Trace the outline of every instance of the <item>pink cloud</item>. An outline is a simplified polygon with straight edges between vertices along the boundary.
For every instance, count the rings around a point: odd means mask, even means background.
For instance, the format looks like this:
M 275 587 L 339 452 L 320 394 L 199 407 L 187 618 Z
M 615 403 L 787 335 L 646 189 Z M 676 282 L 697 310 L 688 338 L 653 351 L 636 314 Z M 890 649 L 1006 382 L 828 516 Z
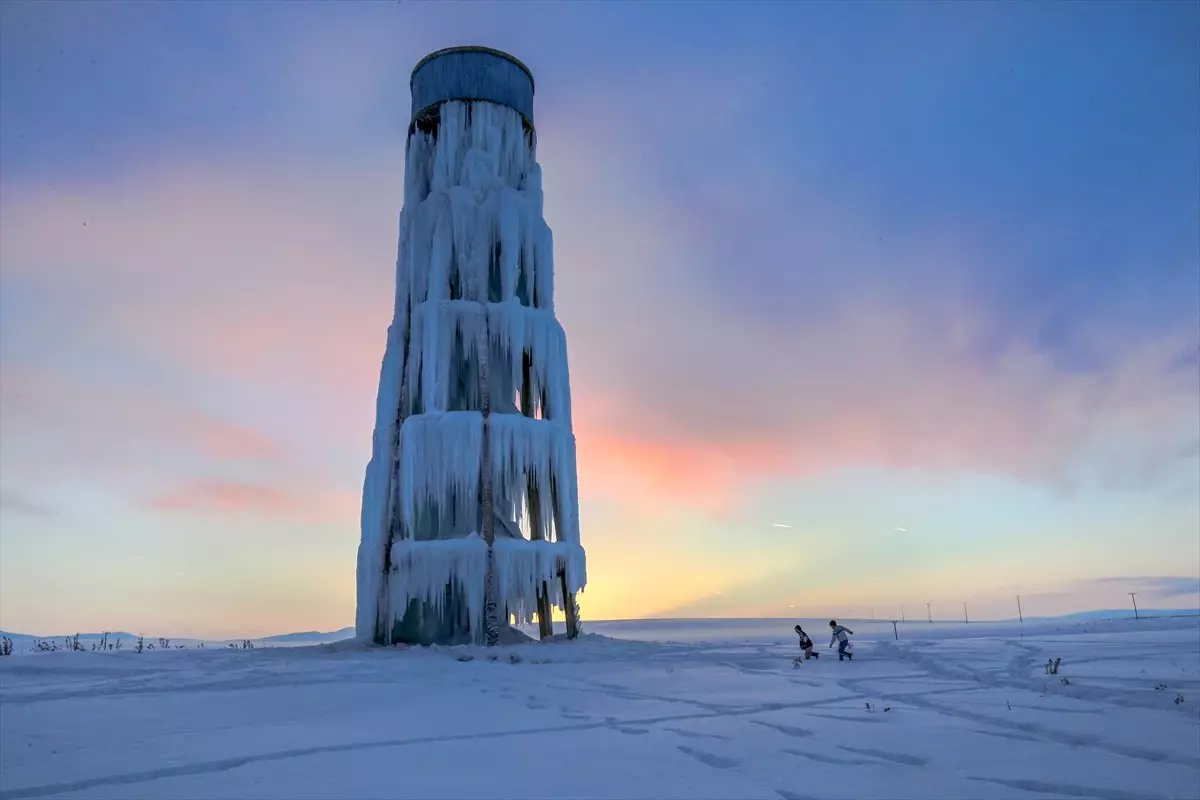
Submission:
M 151 508 L 168 511 L 205 511 L 226 512 L 257 511 L 273 514 L 287 513 L 300 504 L 295 497 L 279 489 L 246 482 L 233 481 L 217 478 L 196 480 L 156 497 L 148 503 Z
M 245 378 L 361 381 L 370 361 L 378 367 L 377 342 L 356 357 L 356 345 L 366 341 L 390 311 L 399 187 L 380 179 L 378 170 L 346 170 L 341 180 L 284 170 L 264 180 L 252 170 L 215 173 L 183 166 L 135 174 L 110 185 L 34 187 L 3 207 L 5 227 L 22 233 L 0 242 L 0 259 L 6 275 L 96 295 L 97 324 L 104 333 L 165 359 L 186 359 L 186 367 Z
M 122 452 L 133 454 L 146 444 L 221 461 L 262 462 L 276 461 L 287 453 L 282 443 L 257 431 L 152 393 L 65 379 L 46 370 L 6 367 L 0 380 L 4 427 L 13 430 L 40 429 L 45 443 L 59 442 L 74 460 L 95 458 L 120 463 Z
M 354 531 L 358 513 L 358 495 L 318 486 L 293 486 L 283 487 L 216 477 L 192 479 L 149 499 L 146 506 L 157 511 L 226 516 L 246 513 L 285 521 L 336 524 L 347 531 Z

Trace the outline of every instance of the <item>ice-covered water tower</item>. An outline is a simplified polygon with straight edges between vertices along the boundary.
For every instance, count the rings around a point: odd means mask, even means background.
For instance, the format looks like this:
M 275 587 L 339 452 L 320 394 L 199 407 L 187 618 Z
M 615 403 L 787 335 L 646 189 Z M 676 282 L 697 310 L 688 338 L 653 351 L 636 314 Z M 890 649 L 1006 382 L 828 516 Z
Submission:
M 407 139 L 404 203 L 401 213 L 394 316 L 388 332 L 379 385 L 372 455 L 365 474 L 357 571 L 357 637 L 381 643 L 497 643 L 514 634 L 508 623 L 539 620 L 541 636 L 551 635 L 551 606 L 565 610 L 568 637 L 578 633 L 576 595 L 586 584 L 585 556 L 579 540 L 576 467 L 565 335 L 554 314 L 552 234 L 542 215 L 542 190 L 533 115 L 534 80 L 529 70 L 513 56 L 484 47 L 455 47 L 431 53 L 417 64 L 411 76 L 412 116 Z

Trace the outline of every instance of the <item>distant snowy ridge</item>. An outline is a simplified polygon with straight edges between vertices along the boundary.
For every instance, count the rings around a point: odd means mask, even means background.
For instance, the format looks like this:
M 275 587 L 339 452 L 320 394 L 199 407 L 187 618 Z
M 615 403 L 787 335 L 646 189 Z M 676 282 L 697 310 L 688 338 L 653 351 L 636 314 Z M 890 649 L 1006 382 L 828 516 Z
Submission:
M 347 627 L 335 631 L 327 632 L 311 631 L 290 633 L 257 638 L 239 637 L 224 639 L 218 638 L 162 637 L 147 635 L 142 636 L 145 646 L 154 649 L 162 649 L 161 641 L 165 639 L 171 649 L 206 647 L 225 648 L 232 644 L 237 647 L 247 640 L 257 647 L 280 647 L 325 644 L 353 637 L 355 628 Z M 37 642 L 46 642 L 61 650 L 70 649 L 70 642 L 76 635 L 81 649 L 89 652 L 103 642 L 115 649 L 119 641 L 121 650 L 134 649 L 140 635 L 126 632 L 63 634 L 47 636 L 0 631 L 0 636 L 11 639 L 15 653 L 24 654 L 34 649 Z
M 166 637 L 173 646 L 195 647 L 201 645 L 222 647 L 248 640 L 259 646 L 276 646 L 322 644 L 344 640 L 355 636 L 355 627 L 349 626 L 328 632 L 313 631 L 295 632 L 255 638 L 246 637 L 202 639 L 186 637 Z M 739 623 L 752 623 L 757 626 L 777 621 L 789 631 L 798 617 L 757 618 L 703 618 L 600 620 L 589 621 L 589 625 L 611 629 L 602 632 L 620 638 L 623 627 L 685 629 L 690 627 L 735 626 Z M 1026 616 L 1024 622 L 1092 621 L 1133 619 L 1132 609 L 1086 611 L 1050 617 Z M 54 642 L 60 647 L 76 634 L 45 636 L 11 632 L 0 630 L 0 636 L 11 638 L 18 653 L 28 649 L 38 640 Z M 1138 609 L 1140 618 L 1200 616 L 1200 609 Z M 107 633 L 108 641 L 123 640 L 122 648 L 132 647 L 138 638 L 137 634 L 122 631 Z M 93 642 L 101 641 L 103 633 L 79 633 L 79 642 L 89 651 Z M 1014 619 L 979 621 L 968 624 L 982 627 L 999 623 L 1018 623 Z M 846 623 L 889 623 L 884 619 L 868 620 L 845 617 Z M 929 623 L 924 620 L 909 620 L 905 625 L 912 630 Z M 967 625 L 957 620 L 934 620 L 933 625 Z M 144 642 L 157 645 L 159 637 L 146 635 Z
M 1045 617 L 1037 616 L 1025 618 L 1029 620 L 1096 620 L 1134 618 L 1133 609 L 1120 609 L 1118 610 L 1101 610 L 1077 612 L 1057 616 Z M 1138 616 L 1142 618 L 1159 617 L 1192 616 L 1200 616 L 1200 608 L 1182 609 L 1146 609 L 1138 608 Z
M 321 643 L 340 640 L 354 636 L 356 630 L 352 625 L 338 630 L 330 632 L 309 631 L 283 634 L 270 636 L 256 641 L 267 643 Z

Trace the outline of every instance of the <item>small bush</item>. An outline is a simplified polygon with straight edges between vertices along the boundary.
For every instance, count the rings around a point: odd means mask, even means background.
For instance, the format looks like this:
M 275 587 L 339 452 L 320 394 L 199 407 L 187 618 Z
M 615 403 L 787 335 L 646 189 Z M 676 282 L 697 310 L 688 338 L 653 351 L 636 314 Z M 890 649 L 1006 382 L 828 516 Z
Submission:
M 145 649 L 144 636 L 139 635 L 134 648 L 135 652 L 140 653 Z
M 8 656 L 12 654 L 13 650 L 13 642 L 9 637 L 5 636 L 6 637 L 0 637 L 0 656 Z
M 1057 675 L 1059 671 L 1059 667 L 1061 662 L 1061 658 L 1055 658 L 1048 661 L 1045 667 L 1046 674 L 1053 675 Z

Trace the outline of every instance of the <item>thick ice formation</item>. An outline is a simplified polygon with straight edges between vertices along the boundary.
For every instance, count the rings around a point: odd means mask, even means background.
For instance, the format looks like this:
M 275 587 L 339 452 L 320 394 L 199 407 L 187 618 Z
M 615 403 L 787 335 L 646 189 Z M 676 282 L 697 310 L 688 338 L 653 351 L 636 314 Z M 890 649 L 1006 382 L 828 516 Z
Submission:
M 451 583 L 462 594 L 471 632 L 483 629 L 483 590 L 486 566 L 487 544 L 477 533 L 464 538 L 430 542 L 396 541 L 391 546 L 391 561 L 397 570 L 390 581 L 388 603 L 392 608 L 404 609 L 412 599 L 422 601 L 439 614 L 447 613 L 445 588 Z M 518 624 L 532 623 L 537 610 L 538 591 L 546 591 L 553 606 L 564 608 L 560 574 L 565 571 L 568 595 L 580 591 L 586 583 L 586 565 L 584 551 L 578 543 L 496 538 L 494 546 L 499 586 L 499 603 Z
M 418 602 L 424 615 L 461 617 L 474 638 L 482 631 L 487 544 L 479 535 L 484 441 L 487 436 L 496 536 L 494 548 L 500 603 L 516 621 L 529 622 L 537 611 L 539 591 L 556 607 L 565 608 L 586 583 L 586 564 L 579 538 L 576 467 L 565 337 L 553 311 L 553 237 L 542 216 L 541 171 L 535 160 L 533 135 L 518 112 L 493 103 L 452 101 L 441 104 L 433 124 L 416 125 L 407 145 L 404 209 L 401 213 L 395 308 L 381 371 L 372 454 L 364 482 L 356 626 L 360 638 L 390 641 L 394 625 Z M 486 387 L 479 373 L 484 348 L 488 365 Z M 481 414 L 484 390 L 492 411 Z

